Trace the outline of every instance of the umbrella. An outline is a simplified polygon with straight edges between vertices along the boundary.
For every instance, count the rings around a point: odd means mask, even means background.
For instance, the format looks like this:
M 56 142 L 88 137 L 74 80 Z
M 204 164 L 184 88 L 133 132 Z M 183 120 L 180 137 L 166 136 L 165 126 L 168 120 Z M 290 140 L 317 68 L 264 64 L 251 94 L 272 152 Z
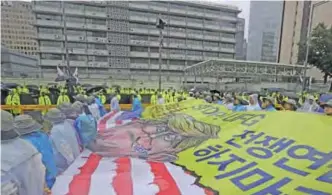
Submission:
M 13 88 L 17 88 L 15 87 L 22 86 L 16 83 L 6 83 L 5 82 L 4 87 L 12 89 Z
M 101 86 L 95 86 L 88 88 L 86 92 L 88 93 L 86 94 L 89 94 L 103 90 L 101 91 L 106 92 L 105 86 L 99 85 Z

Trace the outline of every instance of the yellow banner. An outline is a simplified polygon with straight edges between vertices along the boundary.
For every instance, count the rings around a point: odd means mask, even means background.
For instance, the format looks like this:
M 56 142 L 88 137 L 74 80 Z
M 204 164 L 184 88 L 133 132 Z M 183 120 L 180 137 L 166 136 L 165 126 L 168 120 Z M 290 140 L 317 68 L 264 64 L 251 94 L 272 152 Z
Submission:
M 197 179 L 196 183 L 209 188 L 217 194 L 238 195 L 247 194 L 260 195 L 275 194 L 290 195 L 299 194 L 326 195 L 332 193 L 332 117 L 316 114 L 289 112 L 232 112 L 221 106 L 214 104 L 208 104 L 199 100 L 189 100 L 180 103 L 148 107 L 143 114 L 144 119 L 155 119 L 168 118 L 167 125 L 174 133 L 175 139 L 181 140 L 171 147 L 178 149 L 177 160 L 173 163 L 194 174 Z

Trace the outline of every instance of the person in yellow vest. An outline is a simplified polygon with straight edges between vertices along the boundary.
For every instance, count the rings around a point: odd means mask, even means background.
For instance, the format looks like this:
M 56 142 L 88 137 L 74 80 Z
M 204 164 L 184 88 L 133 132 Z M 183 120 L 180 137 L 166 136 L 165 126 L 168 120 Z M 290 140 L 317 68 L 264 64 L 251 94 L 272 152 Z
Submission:
M 150 104 L 155 105 L 157 104 L 157 94 L 158 94 L 156 91 L 155 93 L 151 95 L 150 100 Z
M 22 93 L 28 94 L 29 92 L 29 90 L 26 86 L 25 84 L 22 89 Z
M 136 94 L 137 97 L 140 102 L 141 102 L 142 99 L 141 94 L 141 93 L 137 91 L 133 94 Z
M 177 97 L 174 91 L 169 97 L 169 103 L 175 103 L 179 101 L 177 101 Z
M 17 93 L 17 89 L 12 89 L 9 94 L 6 98 L 5 102 L 7 106 L 8 105 L 11 106 L 20 105 L 20 96 L 18 92 Z M 21 111 L 21 109 L 12 109 L 11 112 L 14 115 L 19 115 Z
M 41 105 L 47 106 L 51 105 L 51 101 L 48 95 L 46 94 L 44 93 L 46 92 L 40 92 L 40 95 L 38 99 L 38 104 Z M 42 114 L 45 115 L 48 110 L 47 108 L 42 110 Z
M 60 92 L 60 94 L 57 100 L 57 105 L 59 105 L 66 102 L 69 103 L 70 103 L 70 100 L 68 96 L 65 91 L 65 89 L 62 89 Z
M 120 91 L 116 91 L 116 94 L 118 102 L 120 102 L 121 98 Z
M 106 103 L 106 97 L 102 91 L 100 93 L 99 91 L 98 97 L 103 105 L 104 104 Z

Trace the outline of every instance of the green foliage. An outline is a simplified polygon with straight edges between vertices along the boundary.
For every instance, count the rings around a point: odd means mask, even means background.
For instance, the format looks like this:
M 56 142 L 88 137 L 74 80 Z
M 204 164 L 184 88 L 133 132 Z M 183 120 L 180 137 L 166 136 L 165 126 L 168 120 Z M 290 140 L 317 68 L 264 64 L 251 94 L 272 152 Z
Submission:
M 310 47 L 309 46 L 308 64 L 312 65 L 316 67 L 324 73 L 324 79 L 326 83 L 327 77 L 332 77 L 332 26 L 329 28 L 325 25 L 323 23 L 319 23 L 313 30 L 311 34 L 311 38 L 309 43 Z M 306 49 L 306 44 L 306 42 L 299 43 L 299 50 L 298 63 L 302 65 L 305 59 Z

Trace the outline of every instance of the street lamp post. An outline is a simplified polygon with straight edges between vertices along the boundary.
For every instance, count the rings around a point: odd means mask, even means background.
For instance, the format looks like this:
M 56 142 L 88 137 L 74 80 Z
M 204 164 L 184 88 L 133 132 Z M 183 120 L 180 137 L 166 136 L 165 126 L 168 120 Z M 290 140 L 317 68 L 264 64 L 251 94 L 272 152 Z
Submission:
M 306 51 L 304 65 L 304 77 L 302 90 L 304 91 L 306 88 L 306 77 L 308 65 L 308 61 L 310 45 L 311 34 L 312 26 L 313 12 L 315 7 L 319 6 L 328 2 L 330 1 L 319 1 L 321 2 L 314 3 L 310 5 L 310 9 L 309 16 L 308 26 L 306 34 Z
M 159 89 L 161 92 L 162 72 L 161 70 L 162 66 L 162 53 L 163 41 L 163 37 L 162 30 L 163 30 L 166 23 L 161 19 L 161 15 L 159 15 L 158 19 L 157 17 L 157 22 L 156 26 L 159 30 Z

